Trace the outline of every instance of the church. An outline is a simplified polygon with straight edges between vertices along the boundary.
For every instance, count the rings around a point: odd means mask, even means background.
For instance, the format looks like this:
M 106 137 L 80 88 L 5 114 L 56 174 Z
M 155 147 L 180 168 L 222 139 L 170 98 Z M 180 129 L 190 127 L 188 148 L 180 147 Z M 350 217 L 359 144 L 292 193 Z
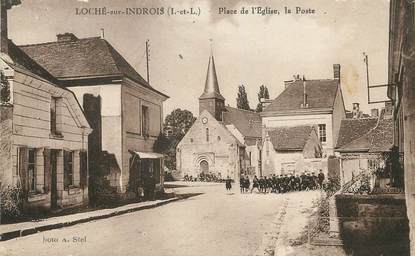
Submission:
M 231 179 L 238 180 L 241 175 L 262 175 L 261 164 L 261 118 L 259 114 L 255 112 L 234 108 L 229 106 L 225 106 L 225 99 L 220 93 L 218 80 L 213 55 L 211 54 L 209 61 L 206 80 L 204 90 L 202 94 L 199 98 L 199 116 L 193 125 L 177 146 L 176 151 L 177 169 L 181 174 L 196 177 L 201 174 L 213 174 L 219 177 L 225 178 L 229 176 Z

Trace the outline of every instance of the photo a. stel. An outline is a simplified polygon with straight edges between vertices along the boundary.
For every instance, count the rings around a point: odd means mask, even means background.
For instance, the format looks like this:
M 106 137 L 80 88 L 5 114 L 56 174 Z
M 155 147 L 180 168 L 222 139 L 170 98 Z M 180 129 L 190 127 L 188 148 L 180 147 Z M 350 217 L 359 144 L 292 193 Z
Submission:
M 118 16 L 77 15 L 75 10 L 93 8 L 98 0 L 68 0 L 58 4 L 54 1 L 0 0 L 0 255 L 262 255 L 415 255 L 415 168 L 414 164 L 415 76 L 415 3 L 405 0 L 351 1 L 297 1 L 290 8 L 288 0 L 281 8 L 275 0 L 265 8 L 314 10 L 299 16 L 236 15 L 236 9 L 263 7 L 232 1 L 227 5 L 215 0 L 200 1 L 199 6 L 177 1 L 157 1 L 139 4 L 132 0 L 113 2 L 103 1 L 106 9 L 116 12 Z M 123 17 L 122 8 L 165 8 L 169 4 L 176 9 L 194 8 L 199 10 L 198 17 L 191 14 Z

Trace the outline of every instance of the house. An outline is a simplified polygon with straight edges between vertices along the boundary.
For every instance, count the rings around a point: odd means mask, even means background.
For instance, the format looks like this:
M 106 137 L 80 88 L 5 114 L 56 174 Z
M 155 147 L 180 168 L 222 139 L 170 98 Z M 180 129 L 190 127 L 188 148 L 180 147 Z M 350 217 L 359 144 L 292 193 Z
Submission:
M 2 188 L 21 187 L 23 194 L 23 206 L 24 210 L 36 208 L 53 209 L 72 207 L 88 203 L 88 167 L 87 163 L 88 139 L 91 129 L 73 92 L 59 86 L 52 75 L 12 42 L 8 40 L 7 29 L 7 10 L 20 1 L 10 1 L 6 3 L 1 0 L 1 40 L 0 44 L 1 52 L 0 68 L 1 82 L 0 124 L 1 128 L 0 143 L 0 180 Z
M 394 123 L 394 144 L 398 149 L 396 153 L 400 163 L 396 170 L 404 175 L 407 215 L 409 220 L 411 247 L 411 255 L 415 255 L 415 156 L 414 152 L 415 124 L 415 92 L 414 88 L 415 78 L 415 67 L 414 58 L 407 56 L 412 56 L 415 49 L 415 32 L 413 28 L 415 18 L 413 1 L 397 0 L 390 0 L 389 42 L 388 75 L 388 96 L 392 102 L 394 109 L 393 117 Z
M 37 62 L 55 78 L 60 84 L 73 92 L 81 105 L 90 124 L 94 131 L 89 138 L 90 166 L 90 174 L 94 186 L 105 186 L 124 199 L 139 196 L 145 186 L 153 186 L 157 192 L 163 190 L 162 155 L 154 152 L 153 145 L 162 130 L 163 102 L 169 97 L 154 88 L 146 81 L 142 77 L 109 42 L 100 37 L 80 38 L 71 33 L 57 34 L 57 40 L 53 42 L 19 46 L 23 51 Z
M 340 82 L 340 64 L 333 65 L 334 75 L 334 79 L 323 79 L 309 80 L 301 79 L 297 75 L 294 80 L 285 82 L 285 89 L 279 96 L 264 103 L 264 110 L 261 114 L 262 122 L 264 129 L 285 126 L 317 125 L 319 137 L 324 152 L 323 155 L 329 156 L 334 154 L 334 147 L 336 143 L 341 121 L 346 116 Z
M 251 111 L 242 110 L 230 107 L 225 105 L 225 99 L 220 93 L 213 55 L 210 55 L 205 86 L 203 94 L 199 98 L 199 116 L 193 125 L 179 143 L 176 149 L 177 169 L 184 175 L 195 177 L 203 173 L 205 174 L 210 173 L 223 178 L 229 177 L 235 180 L 239 179 L 240 175 L 258 175 L 261 171 L 260 167 L 261 155 L 259 150 L 261 138 L 261 120 L 259 114 Z
M 300 174 L 305 171 L 313 171 L 317 173 L 320 167 L 320 159 L 322 156 L 322 148 L 318 136 L 316 126 L 294 126 L 292 127 L 277 127 L 266 131 L 263 147 L 266 161 L 264 163 L 264 170 L 268 170 L 267 174 Z
M 341 183 L 345 184 L 362 173 L 368 174 L 374 178 L 376 174 L 382 176 L 382 184 L 371 184 L 374 186 L 384 188 L 398 182 L 391 179 L 395 178 L 399 178 L 391 176 L 391 171 L 392 161 L 391 154 L 393 147 L 393 122 L 391 118 L 383 114 L 379 117 L 361 118 L 354 118 L 342 120 L 335 152 L 339 154 L 340 162 Z M 376 172 L 382 171 L 381 174 Z

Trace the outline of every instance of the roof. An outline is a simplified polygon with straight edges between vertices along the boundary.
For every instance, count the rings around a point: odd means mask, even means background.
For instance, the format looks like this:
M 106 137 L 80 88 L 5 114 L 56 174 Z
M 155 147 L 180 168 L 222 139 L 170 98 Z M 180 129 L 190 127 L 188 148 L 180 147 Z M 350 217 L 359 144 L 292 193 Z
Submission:
M 343 139 L 343 144 L 339 143 L 341 141 L 338 141 L 336 149 L 339 151 L 364 151 L 376 153 L 377 152 L 385 152 L 390 151 L 393 146 L 393 119 L 385 119 L 369 118 L 364 120 L 363 122 L 358 119 L 351 119 L 346 122 L 342 121 L 342 124 L 340 130 L 340 135 L 344 138 L 350 134 L 351 138 L 347 140 Z M 354 128 L 358 127 L 358 130 L 352 133 L 350 132 L 353 128 L 350 123 L 355 123 Z M 360 123 L 360 128 L 356 125 Z M 349 123 L 347 126 L 346 123 Z
M 305 80 L 308 107 L 306 108 L 309 109 L 334 108 L 334 103 L 338 88 L 339 88 L 339 80 L 335 79 L 328 79 L 324 80 Z M 265 108 L 264 112 L 284 111 L 291 110 L 305 109 L 301 107 L 303 103 L 304 88 L 302 80 L 298 80 L 285 83 L 287 84 L 286 89 Z
M 235 126 L 244 137 L 254 137 L 261 138 L 261 130 L 262 128 L 261 123 L 261 119 L 260 114 L 252 111 L 244 110 L 226 106 L 223 112 L 223 125 L 227 125 L 231 124 Z
M 9 49 L 8 54 L 13 63 L 7 63 L 13 66 L 17 67 L 25 71 L 40 77 L 53 83 L 55 80 L 53 76 L 46 70 L 35 61 L 31 58 L 11 41 L 9 39 L 9 43 L 8 47 Z
M 37 44 L 19 46 L 24 52 L 32 58 L 56 78 L 59 80 L 78 79 L 114 76 L 125 76 L 142 85 L 160 94 L 165 95 L 153 89 L 137 71 L 122 57 L 120 53 L 116 50 L 105 40 L 98 37 L 94 37 L 79 39 L 74 36 L 73 40 L 60 41 Z
M 209 60 L 206 79 L 204 91 L 200 97 L 198 98 L 200 99 L 204 99 L 215 98 L 223 100 L 225 100 L 223 96 L 220 94 L 218 82 L 215 65 L 214 62 L 214 58 L 212 54 L 209 59 Z
M 343 119 L 340 126 L 339 133 L 336 145 L 336 148 L 340 148 L 363 136 L 363 135 L 367 133 L 376 126 L 378 119 L 376 118 L 358 118 L 354 119 L 352 118 L 350 119 Z
M 271 141 L 276 151 L 302 151 L 310 137 L 311 133 L 315 127 L 311 126 L 295 126 L 293 127 L 282 127 L 274 128 L 268 132 Z

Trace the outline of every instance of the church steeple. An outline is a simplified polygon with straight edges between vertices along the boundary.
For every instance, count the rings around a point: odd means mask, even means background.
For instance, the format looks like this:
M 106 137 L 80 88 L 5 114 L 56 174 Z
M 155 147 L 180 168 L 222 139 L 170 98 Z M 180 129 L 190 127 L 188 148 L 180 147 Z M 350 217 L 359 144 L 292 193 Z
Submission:
M 213 53 L 211 53 L 209 60 L 206 79 L 204 90 L 203 94 L 199 98 L 199 114 L 204 110 L 209 111 L 218 121 L 222 121 L 222 112 L 224 109 L 224 103 L 225 99 L 220 93 L 218 82 L 215 65 L 214 60 Z
M 199 99 L 218 98 L 218 99 L 225 100 L 223 96 L 220 93 L 217 76 L 216 71 L 213 54 L 212 53 L 209 59 L 209 63 L 208 66 L 206 79 L 205 86 L 203 94 L 199 97 Z

